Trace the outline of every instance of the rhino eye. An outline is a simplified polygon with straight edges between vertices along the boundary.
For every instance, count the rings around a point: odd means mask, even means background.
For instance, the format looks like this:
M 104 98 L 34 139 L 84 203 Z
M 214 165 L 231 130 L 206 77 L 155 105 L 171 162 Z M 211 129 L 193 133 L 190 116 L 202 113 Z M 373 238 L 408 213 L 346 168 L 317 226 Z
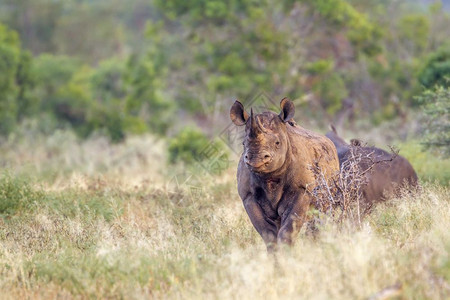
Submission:
M 279 145 L 281 143 L 278 141 L 277 140 L 276 145 Z

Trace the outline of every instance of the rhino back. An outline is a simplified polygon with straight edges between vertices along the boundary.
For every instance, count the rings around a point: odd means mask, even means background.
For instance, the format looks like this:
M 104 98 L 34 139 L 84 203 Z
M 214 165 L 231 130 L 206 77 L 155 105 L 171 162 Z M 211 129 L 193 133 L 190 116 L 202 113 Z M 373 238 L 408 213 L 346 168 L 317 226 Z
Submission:
M 376 202 L 384 200 L 386 196 L 397 195 L 401 187 L 405 185 L 417 186 L 417 176 L 411 164 L 402 156 L 393 154 L 375 147 L 352 147 L 352 151 L 348 151 L 345 155 L 341 164 L 346 161 L 353 159 L 359 160 L 358 165 L 361 172 L 366 173 L 367 184 L 362 187 L 362 192 L 366 201 L 371 202 Z
M 337 153 L 340 162 L 342 161 L 346 153 L 350 148 L 350 145 L 347 143 L 333 131 L 331 131 L 327 133 L 326 136 L 334 145 L 337 151 Z
M 327 178 L 328 177 L 333 176 L 339 172 L 339 161 L 335 146 L 327 137 L 320 135 L 296 125 L 294 126 L 289 126 L 287 133 L 288 133 L 292 148 L 292 153 L 307 171 L 309 175 L 308 184 L 315 180 L 315 176 L 311 171 L 311 167 L 317 165 Z

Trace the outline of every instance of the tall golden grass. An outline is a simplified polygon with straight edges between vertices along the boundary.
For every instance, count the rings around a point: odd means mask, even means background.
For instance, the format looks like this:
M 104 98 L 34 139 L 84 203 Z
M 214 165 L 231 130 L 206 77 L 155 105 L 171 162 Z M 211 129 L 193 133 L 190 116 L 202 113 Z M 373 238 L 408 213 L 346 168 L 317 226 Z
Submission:
M 0 162 L 5 170 L 0 176 L 0 200 L 11 206 L 0 215 L 0 299 L 97 298 L 123 298 L 130 299 L 155 298 L 196 299 L 200 298 L 267 299 L 367 299 L 392 286 L 399 299 L 448 299 L 450 295 L 450 197 L 448 188 L 435 183 L 424 183 L 422 192 L 398 198 L 377 206 L 371 214 L 362 220 L 361 226 L 355 226 L 349 222 L 338 225 L 332 222 L 323 223 L 316 239 L 307 237 L 303 231 L 293 249 L 284 249 L 274 256 L 267 254 L 262 240 L 253 228 L 237 195 L 234 167 L 219 176 L 197 173 L 185 183 L 173 185 L 173 173 L 169 172 L 165 161 L 164 144 L 150 136 L 130 139 L 124 144 L 112 145 L 101 138 L 94 138 L 86 142 L 79 142 L 67 132 L 61 132 L 47 138 L 37 138 L 36 142 L 8 141 L 0 147 L 4 153 Z M 20 205 L 9 204 L 8 199 L 18 199 Z

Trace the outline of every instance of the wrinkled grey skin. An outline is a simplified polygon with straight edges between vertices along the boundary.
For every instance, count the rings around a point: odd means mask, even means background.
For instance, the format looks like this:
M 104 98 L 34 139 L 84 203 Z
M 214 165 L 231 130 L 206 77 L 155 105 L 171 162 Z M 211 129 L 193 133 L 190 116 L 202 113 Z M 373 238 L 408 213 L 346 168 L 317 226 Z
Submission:
M 247 113 L 240 102 L 236 101 L 230 111 L 230 118 L 236 126 L 245 126 L 244 151 L 239 162 L 237 174 L 238 192 L 251 221 L 255 228 L 264 240 L 269 251 L 275 250 L 279 244 L 285 244 L 292 245 L 307 217 L 306 213 L 309 209 L 311 204 L 311 197 L 309 193 L 316 185 L 316 174 L 311 170 L 311 166 L 316 165 L 321 169 L 326 179 L 330 179 L 339 173 L 339 164 L 335 148 L 332 142 L 324 136 L 316 134 L 297 125 L 292 119 L 294 115 L 294 104 L 286 98 L 280 102 L 281 110 L 280 115 L 273 112 L 266 112 L 256 115 Z
M 332 124 L 331 127 L 332 131 L 327 132 L 326 137 L 330 139 L 332 141 L 336 148 L 339 160 L 340 167 L 342 165 L 343 159 L 347 152 L 350 150 L 351 146 L 347 143 L 339 136 L 338 135 L 336 130 L 334 126 Z
M 411 164 L 402 156 L 393 154 L 378 148 L 362 146 L 360 141 L 356 139 L 351 140 L 351 144 L 346 143 L 338 134 L 334 126 L 330 126 L 332 130 L 325 135 L 334 143 L 337 150 L 340 166 L 345 162 L 352 158 L 352 150 L 354 155 L 363 157 L 358 164 L 361 170 L 364 171 L 368 169 L 373 165 L 372 171 L 367 172 L 367 184 L 362 187 L 362 194 L 366 205 L 371 205 L 374 203 L 386 200 L 386 198 L 393 195 L 397 195 L 401 187 L 408 186 L 418 186 L 418 178 Z M 368 155 L 371 159 L 365 159 Z

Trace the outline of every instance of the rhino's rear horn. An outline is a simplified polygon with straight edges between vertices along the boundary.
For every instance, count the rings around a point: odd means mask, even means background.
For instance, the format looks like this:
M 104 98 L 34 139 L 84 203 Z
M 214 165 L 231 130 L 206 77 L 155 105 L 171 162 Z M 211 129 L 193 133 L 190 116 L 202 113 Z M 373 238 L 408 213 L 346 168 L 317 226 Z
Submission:
M 333 125 L 335 124 L 329 124 L 329 126 L 330 130 L 334 132 L 336 135 L 337 133 L 337 131 L 335 126 Z

